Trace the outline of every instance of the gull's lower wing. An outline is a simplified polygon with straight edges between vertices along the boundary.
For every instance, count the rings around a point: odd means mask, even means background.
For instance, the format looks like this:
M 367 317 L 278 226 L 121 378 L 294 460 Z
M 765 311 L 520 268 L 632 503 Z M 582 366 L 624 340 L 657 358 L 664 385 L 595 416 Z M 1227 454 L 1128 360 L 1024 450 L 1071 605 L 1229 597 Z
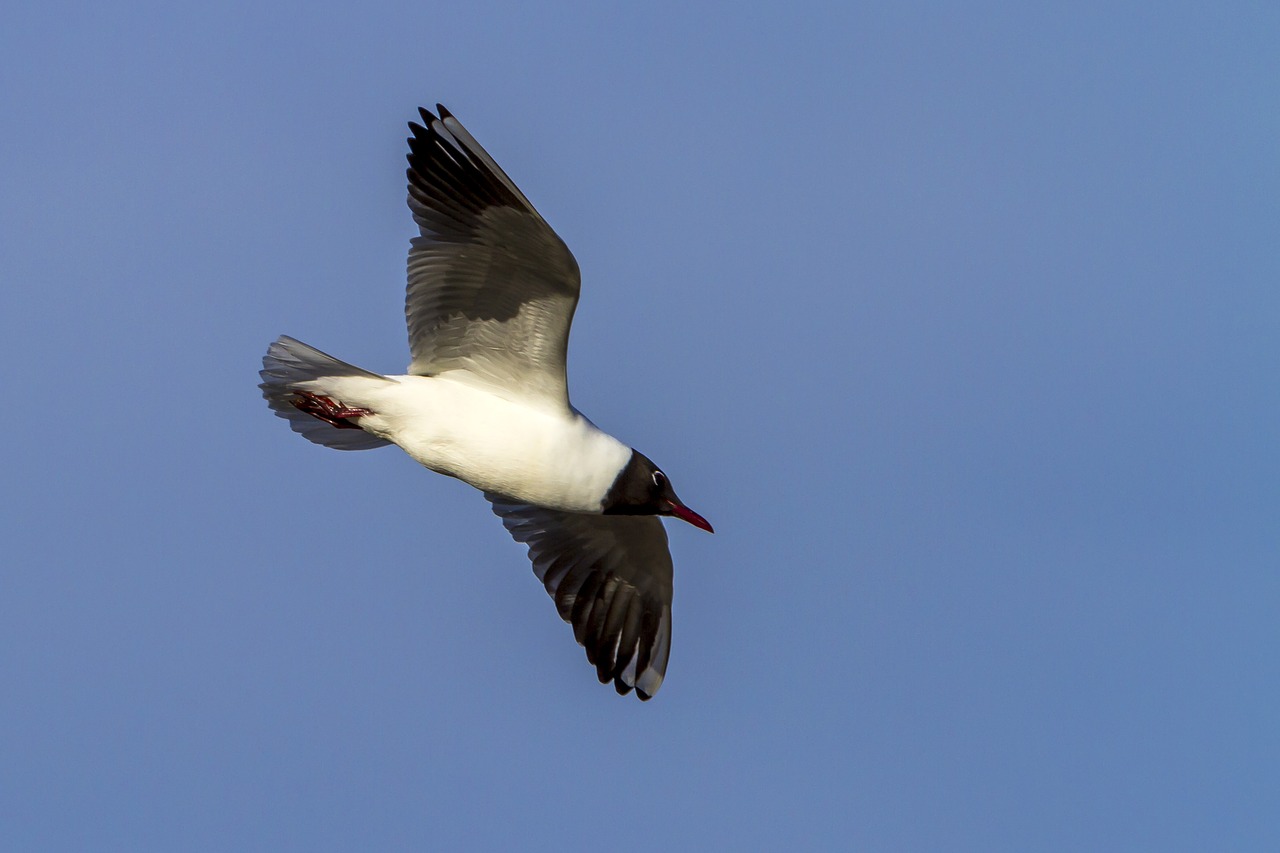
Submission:
M 576 640 L 584 646 L 602 684 L 611 682 L 622 695 L 634 688 L 642 701 L 652 697 L 661 685 L 667 666 L 671 641 L 672 563 L 664 527 L 657 516 L 602 515 L 565 512 L 523 504 L 492 494 L 485 495 L 513 537 L 528 547 L 534 571 L 554 600 L 562 618 L 572 624 Z

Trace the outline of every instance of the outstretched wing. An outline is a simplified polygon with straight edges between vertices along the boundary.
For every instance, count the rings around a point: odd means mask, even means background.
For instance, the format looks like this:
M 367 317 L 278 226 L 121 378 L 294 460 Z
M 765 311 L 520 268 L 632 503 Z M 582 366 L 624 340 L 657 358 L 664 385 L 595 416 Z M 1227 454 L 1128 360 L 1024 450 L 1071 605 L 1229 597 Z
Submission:
M 498 495 L 485 495 L 516 541 L 527 544 L 534 571 L 556 603 L 561 618 L 572 624 L 576 640 L 585 647 L 589 662 L 595 665 L 600 683 L 612 682 L 622 696 L 634 688 L 641 701 L 651 698 L 661 685 L 667 666 L 671 641 L 672 563 L 663 523 L 655 516 L 601 515 L 564 512 L 515 502 Z
M 580 288 L 579 266 L 566 246 L 499 166 L 448 111 L 438 105 L 439 117 L 421 108 L 422 125 L 411 123 L 407 202 L 421 231 L 409 250 L 406 310 L 412 359 L 408 372 L 428 376 L 457 371 L 453 378 L 526 399 L 568 407 L 565 368 L 568 335 Z

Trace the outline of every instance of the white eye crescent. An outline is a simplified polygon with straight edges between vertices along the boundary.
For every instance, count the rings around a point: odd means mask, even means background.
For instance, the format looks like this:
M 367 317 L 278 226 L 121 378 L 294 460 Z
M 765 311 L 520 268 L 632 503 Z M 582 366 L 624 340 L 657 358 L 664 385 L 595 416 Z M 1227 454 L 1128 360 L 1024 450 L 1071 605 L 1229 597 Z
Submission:
M 652 475 L 652 480 L 655 486 L 661 487 L 665 481 L 665 475 L 661 471 L 655 470 Z

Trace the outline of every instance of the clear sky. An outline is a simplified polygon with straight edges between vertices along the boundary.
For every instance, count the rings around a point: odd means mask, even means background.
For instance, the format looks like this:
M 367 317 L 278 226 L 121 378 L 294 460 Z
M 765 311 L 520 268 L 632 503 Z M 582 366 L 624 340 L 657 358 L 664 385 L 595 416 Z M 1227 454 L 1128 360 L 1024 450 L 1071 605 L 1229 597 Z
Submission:
M 17 3 L 0 25 L 0 312 L 5 430 L 0 527 L 0 848 L 16 850 L 815 849 L 904 850 L 1280 850 L 1280 98 L 1280 8 L 1273 3 L 641 3 L 321 3 Z M 306 444 L 268 411 L 255 386 L 266 343 L 285 332 L 369 369 L 399 373 L 408 361 L 402 313 L 405 251 L 414 230 L 404 202 L 405 123 L 438 99 L 466 123 L 574 250 L 585 279 L 569 357 L 574 402 L 599 424 L 659 462 L 717 535 L 668 524 L 676 561 L 675 645 L 662 693 L 644 705 L 600 685 L 515 544 L 478 493 L 387 450 L 343 454 Z

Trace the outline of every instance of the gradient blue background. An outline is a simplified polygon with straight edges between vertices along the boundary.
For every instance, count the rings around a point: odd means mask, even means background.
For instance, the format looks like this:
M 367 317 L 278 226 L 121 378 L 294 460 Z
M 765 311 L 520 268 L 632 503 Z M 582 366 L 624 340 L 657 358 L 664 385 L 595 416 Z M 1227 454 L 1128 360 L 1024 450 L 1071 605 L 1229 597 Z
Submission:
M 0 587 L 0 846 L 7 850 L 820 849 L 911 850 L 1280 850 L 1280 398 L 1280 13 L 1274 3 L 650 4 L 625 12 L 590 3 L 43 4 L 8 7 L 0 34 L 0 328 L 5 426 Z M 677 566 L 675 648 L 663 692 L 645 705 L 600 686 L 516 546 L 472 489 L 420 469 L 395 449 L 343 455 L 307 444 L 269 414 L 254 385 L 265 344 L 285 332 L 373 370 L 404 369 L 403 258 L 413 229 L 404 201 L 405 122 L 437 99 L 447 104 L 506 168 L 576 253 L 585 277 L 569 363 L 575 404 L 659 462 L 718 534 L 669 525 Z

